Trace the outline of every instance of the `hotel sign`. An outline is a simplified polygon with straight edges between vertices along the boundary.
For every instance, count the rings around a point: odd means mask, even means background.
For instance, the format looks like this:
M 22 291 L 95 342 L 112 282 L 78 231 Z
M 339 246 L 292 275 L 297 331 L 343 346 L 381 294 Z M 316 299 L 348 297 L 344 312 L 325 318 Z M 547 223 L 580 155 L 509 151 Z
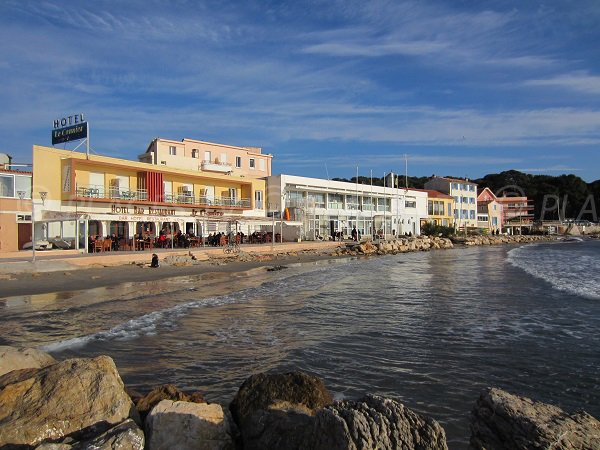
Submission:
M 53 121 L 54 127 L 52 131 L 52 145 L 87 138 L 88 134 L 88 125 L 84 118 L 83 114 L 74 115 L 65 117 Z

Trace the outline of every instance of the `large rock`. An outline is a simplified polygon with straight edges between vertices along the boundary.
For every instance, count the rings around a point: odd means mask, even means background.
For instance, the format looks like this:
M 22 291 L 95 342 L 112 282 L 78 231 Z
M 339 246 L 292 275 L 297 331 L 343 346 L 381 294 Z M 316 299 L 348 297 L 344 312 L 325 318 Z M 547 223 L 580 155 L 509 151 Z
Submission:
M 135 404 L 140 415 L 142 422 L 144 421 L 146 417 L 153 407 L 163 400 L 181 401 L 197 403 L 204 403 L 206 402 L 203 395 L 198 392 L 189 394 L 180 390 L 175 386 L 171 384 L 165 384 L 155 388 L 145 396 L 134 399 Z
M 316 414 L 312 430 L 306 435 L 306 439 L 301 448 L 315 450 L 333 450 L 366 449 L 391 450 L 399 449 L 406 450 L 447 450 L 445 433 L 442 427 L 434 420 L 416 413 L 396 401 L 376 396 L 368 395 L 359 401 L 343 401 L 325 408 Z
M 0 376 L 14 370 L 32 368 L 42 368 L 48 366 L 57 362 L 54 358 L 47 353 L 33 348 L 19 348 L 8 346 L 0 346 Z
M 144 450 L 145 440 L 143 431 L 137 425 L 133 420 L 129 419 L 103 433 L 90 439 L 78 442 L 60 443 L 44 443 L 35 448 L 37 450 L 137 450 Z
M 553 449 L 553 450 L 600 449 L 600 422 L 584 411 L 569 415 L 560 408 L 523 397 L 516 396 L 499 389 L 489 388 L 481 394 L 471 414 L 471 448 L 484 450 Z
M 235 420 L 240 429 L 245 450 L 269 448 L 270 449 L 290 449 L 299 448 L 306 432 L 312 425 L 312 415 L 317 411 L 333 402 L 333 398 L 321 379 L 301 372 L 293 372 L 282 374 L 259 374 L 251 376 L 243 383 L 231 404 L 230 409 Z
M 254 375 L 245 380 L 231 403 L 230 408 L 234 419 L 238 425 L 243 425 L 244 421 L 254 412 L 260 410 L 267 410 L 271 405 L 284 402 L 294 405 L 298 405 L 305 410 L 314 411 L 333 403 L 333 397 L 326 388 L 322 380 L 302 372 L 292 372 L 281 374 L 270 374 L 262 373 Z
M 230 418 L 220 405 L 216 404 L 196 403 L 166 400 L 162 400 L 152 410 L 146 419 L 146 427 L 148 450 L 169 450 L 173 449 L 182 450 L 234 450 L 235 426 Z
M 26 445 L 35 446 L 47 440 L 60 440 L 67 436 L 78 440 L 101 433 L 129 418 L 140 420 L 130 398 L 125 392 L 123 384 L 112 359 L 106 356 L 101 356 L 93 359 L 70 359 L 44 368 L 10 372 L 0 378 L 0 448 L 4 445 Z

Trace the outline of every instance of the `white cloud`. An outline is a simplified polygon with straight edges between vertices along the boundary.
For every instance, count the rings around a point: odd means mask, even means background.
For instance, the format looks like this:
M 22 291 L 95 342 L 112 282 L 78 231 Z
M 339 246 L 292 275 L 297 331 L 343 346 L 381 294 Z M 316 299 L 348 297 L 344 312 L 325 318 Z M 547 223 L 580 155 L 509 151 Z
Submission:
M 590 75 L 586 72 L 580 71 L 571 73 L 559 75 L 550 78 L 529 80 L 524 83 L 526 86 L 543 87 L 556 87 L 568 90 L 580 92 L 580 93 L 596 95 L 600 94 L 600 76 L 594 75 Z

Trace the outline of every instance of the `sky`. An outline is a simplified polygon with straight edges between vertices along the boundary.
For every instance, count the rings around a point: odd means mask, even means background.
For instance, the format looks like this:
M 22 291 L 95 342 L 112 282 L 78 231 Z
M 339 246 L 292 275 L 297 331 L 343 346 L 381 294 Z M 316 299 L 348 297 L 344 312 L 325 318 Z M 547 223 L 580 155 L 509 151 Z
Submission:
M 14 163 L 30 163 L 33 144 L 50 146 L 53 120 L 82 112 L 89 122 L 92 153 L 135 160 L 155 137 L 179 140 L 187 138 L 240 146 L 260 147 L 273 155 L 273 172 L 321 178 L 385 175 L 389 171 L 414 176 L 444 175 L 473 178 L 512 169 L 529 173 L 556 175 L 571 172 L 589 182 L 600 178 L 600 0 L 495 1 L 443 0 L 392 1 L 378 0 L 267 1 L 103 0 L 87 1 L 1 0 L 0 9 L 0 151 L 12 155 Z M 72 149 L 77 145 L 71 143 L 57 147 Z

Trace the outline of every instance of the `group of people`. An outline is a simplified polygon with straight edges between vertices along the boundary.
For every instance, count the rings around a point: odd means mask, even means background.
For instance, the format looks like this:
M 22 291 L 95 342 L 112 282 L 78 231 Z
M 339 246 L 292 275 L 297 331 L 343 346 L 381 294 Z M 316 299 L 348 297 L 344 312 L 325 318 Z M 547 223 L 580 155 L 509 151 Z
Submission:
M 91 253 L 95 251 L 97 242 L 105 242 L 110 241 L 110 250 L 115 251 L 119 249 L 119 240 L 124 238 L 113 233 L 112 235 L 108 235 L 105 237 L 98 235 L 94 235 L 90 234 L 88 237 L 88 252 Z
M 235 239 L 238 244 L 242 244 L 244 241 L 244 237 L 245 237 L 244 233 L 240 231 L 241 232 L 233 233 L 234 232 L 226 233 L 222 232 L 210 233 L 207 238 L 207 242 L 206 242 L 208 246 L 219 246 L 223 245 L 223 241 L 222 237 L 226 237 L 228 239 Z

